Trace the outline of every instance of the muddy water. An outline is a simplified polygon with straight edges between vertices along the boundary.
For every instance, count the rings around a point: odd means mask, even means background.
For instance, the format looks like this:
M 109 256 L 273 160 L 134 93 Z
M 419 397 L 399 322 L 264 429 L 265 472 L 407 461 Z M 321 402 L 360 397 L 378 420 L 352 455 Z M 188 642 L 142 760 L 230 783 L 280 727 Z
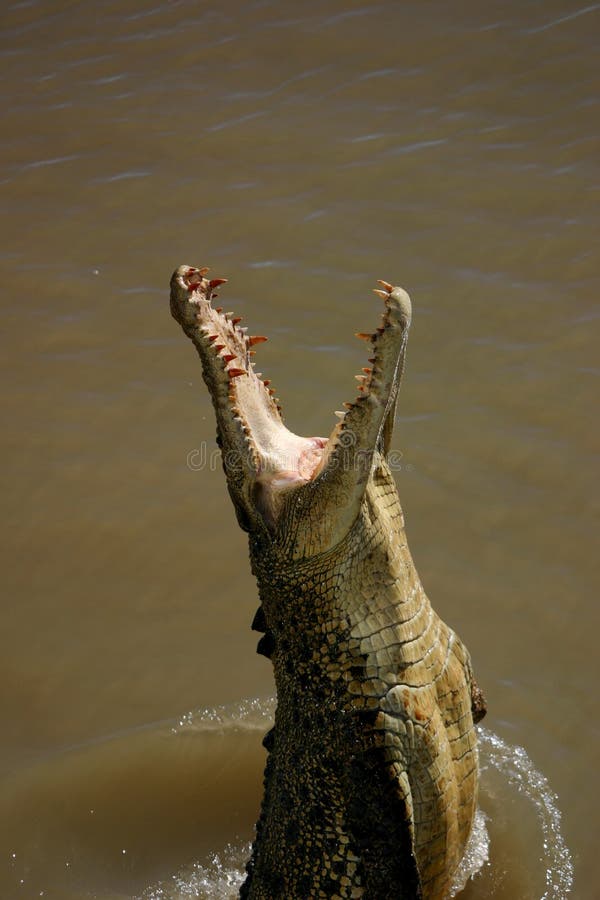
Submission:
M 2 7 L 3 131 L 0 178 L 4 206 L 2 320 L 3 481 L 0 718 L 0 896 L 7 898 L 228 897 L 235 891 L 259 801 L 263 753 L 259 741 L 271 713 L 272 679 L 249 628 L 257 595 L 214 451 L 214 421 L 195 356 L 169 317 L 166 299 L 169 274 L 180 263 L 211 264 L 215 275 L 228 275 L 227 304 L 272 341 L 260 349 L 261 367 L 278 388 L 290 426 L 303 434 L 328 434 L 341 401 L 352 398 L 365 349 L 351 335 L 377 324 L 374 278 L 394 280 L 410 290 L 416 310 L 394 444 L 402 456 L 397 475 L 413 553 L 432 602 L 469 645 L 491 709 L 482 738 L 483 867 L 463 894 L 472 900 L 560 898 L 568 893 L 574 865 L 573 897 L 597 898 L 597 628 L 592 461 L 596 443 L 594 307 L 598 292 L 598 83 L 594 62 L 600 7 L 561 0 L 492 3 L 392 2 L 101 2 L 95 5 L 30 0 Z

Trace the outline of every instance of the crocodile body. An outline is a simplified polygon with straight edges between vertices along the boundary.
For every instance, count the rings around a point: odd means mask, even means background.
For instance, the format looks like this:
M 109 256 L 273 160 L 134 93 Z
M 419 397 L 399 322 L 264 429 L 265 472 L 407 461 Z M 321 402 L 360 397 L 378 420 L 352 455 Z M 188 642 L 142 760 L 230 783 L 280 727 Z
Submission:
M 411 314 L 407 293 L 382 281 L 383 325 L 371 335 L 360 335 L 371 342 L 371 367 L 364 369 L 358 397 L 347 405 L 329 438 L 301 438 L 286 430 L 271 390 L 253 370 L 252 347 L 266 338 L 247 336 L 236 319 L 211 306 L 214 289 L 223 279 L 207 280 L 206 270 L 183 266 L 171 281 L 171 310 L 202 356 L 204 378 L 212 396 L 228 485 L 240 525 L 248 532 L 252 569 L 258 582 L 261 603 L 252 627 L 263 634 L 258 649 L 273 662 L 278 701 L 274 727 L 264 740 L 268 752 L 263 803 L 241 897 L 262 900 L 363 897 L 367 900 L 437 900 L 447 896 L 470 833 L 477 801 L 478 768 L 475 723 L 485 714 L 485 704 L 473 677 L 469 654 L 459 638 L 434 612 L 420 582 L 407 545 L 399 497 L 387 460 Z

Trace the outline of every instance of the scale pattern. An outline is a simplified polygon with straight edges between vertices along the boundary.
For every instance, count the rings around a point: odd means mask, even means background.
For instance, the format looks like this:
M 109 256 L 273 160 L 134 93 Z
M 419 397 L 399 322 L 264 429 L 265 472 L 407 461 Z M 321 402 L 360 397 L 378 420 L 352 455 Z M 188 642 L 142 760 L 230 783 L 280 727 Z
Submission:
M 398 492 L 387 461 L 412 312 L 409 294 L 381 279 L 375 292 L 385 303 L 379 328 L 356 336 L 370 343 L 369 364 L 358 377 L 358 396 L 335 415 L 340 419 L 328 439 L 296 436 L 284 426 L 280 404 L 268 379 L 255 372 L 254 347 L 268 339 L 263 335 L 248 335 L 239 317 L 211 304 L 225 278 L 207 279 L 207 267 L 180 266 L 171 279 L 171 311 L 200 354 L 204 379 L 212 398 L 228 488 L 241 527 L 249 533 L 250 557 L 262 601 L 252 627 L 263 633 L 257 649 L 273 661 L 278 700 L 274 727 L 264 740 L 268 755 L 261 812 L 241 897 L 250 900 L 300 900 L 354 898 L 369 900 L 441 900 L 446 897 L 469 836 L 476 808 L 478 771 L 475 722 L 485 714 L 485 702 L 473 679 L 469 655 L 457 635 L 433 612 L 408 550 Z
M 379 456 L 356 523 L 343 543 L 327 554 L 290 564 L 288 549 L 251 541 L 251 560 L 259 584 L 268 648 L 274 667 L 278 698 L 275 727 L 265 742 L 270 751 L 265 776 L 265 794 L 252 858 L 242 898 L 369 898 L 373 900 L 445 897 L 469 836 L 477 799 L 477 746 L 473 723 L 482 713 L 468 653 L 458 637 L 434 612 L 420 582 L 405 539 L 403 517 L 394 480 L 383 457 Z

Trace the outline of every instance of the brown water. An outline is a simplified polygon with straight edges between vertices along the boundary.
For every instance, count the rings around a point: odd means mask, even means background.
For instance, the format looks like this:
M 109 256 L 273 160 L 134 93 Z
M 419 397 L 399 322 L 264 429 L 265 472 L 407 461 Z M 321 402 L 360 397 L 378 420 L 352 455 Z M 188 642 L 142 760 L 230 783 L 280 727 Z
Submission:
M 414 556 L 433 604 L 469 645 L 490 709 L 482 736 L 483 804 L 490 840 L 488 861 L 463 894 L 468 899 L 532 900 L 566 896 L 574 863 L 573 898 L 598 898 L 598 629 L 593 456 L 597 447 L 595 307 L 598 291 L 598 81 L 596 64 L 600 6 L 571 2 L 282 2 L 26 2 L 2 7 L 3 141 L 0 176 L 5 214 L 2 243 L 3 491 L 0 717 L 0 897 L 6 898 L 228 897 L 235 888 L 259 803 L 263 752 L 259 741 L 271 711 L 272 677 L 248 627 L 257 602 L 243 534 L 238 531 L 219 467 L 198 464 L 215 447 L 213 416 L 194 353 L 168 315 L 167 284 L 178 263 L 206 264 L 229 279 L 226 304 L 272 341 L 259 349 L 261 365 L 280 391 L 289 425 L 302 434 L 328 434 L 341 401 L 352 398 L 365 349 L 351 335 L 376 325 L 375 277 L 393 280 L 411 291 L 415 312 L 394 445 L 403 455 L 398 480 Z

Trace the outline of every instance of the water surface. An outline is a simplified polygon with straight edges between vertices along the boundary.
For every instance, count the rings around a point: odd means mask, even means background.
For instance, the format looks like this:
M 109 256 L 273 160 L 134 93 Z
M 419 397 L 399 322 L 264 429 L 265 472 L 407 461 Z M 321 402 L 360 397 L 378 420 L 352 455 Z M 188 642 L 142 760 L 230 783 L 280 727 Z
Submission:
M 564 845 L 574 864 L 574 897 L 597 897 L 597 577 L 595 475 L 597 416 L 598 79 L 595 64 L 600 7 L 558 0 L 519 3 L 363 2 L 101 2 L 93 8 L 64 0 L 5 4 L 0 20 L 4 121 L 0 184 L 5 212 L 2 245 L 3 553 L 0 780 L 0 892 L 3 897 L 139 897 L 179 878 L 181 897 L 201 877 L 236 879 L 259 805 L 263 759 L 259 724 L 185 735 L 176 724 L 190 710 L 239 709 L 242 703 L 272 696 L 270 664 L 254 654 L 256 590 L 219 466 L 194 464 L 203 448 L 212 460 L 215 422 L 196 359 L 167 312 L 168 277 L 179 263 L 205 264 L 229 280 L 225 301 L 271 342 L 259 348 L 262 369 L 276 385 L 290 427 L 304 434 L 328 434 L 340 403 L 352 397 L 365 349 L 351 334 L 373 328 L 380 310 L 370 291 L 378 277 L 408 288 L 415 310 L 394 446 L 401 457 L 397 478 L 413 554 L 432 603 L 468 644 L 490 709 L 482 805 L 489 837 L 489 860 L 463 896 L 532 899 L 566 894 Z M 531 764 L 518 784 L 510 777 L 520 747 Z

